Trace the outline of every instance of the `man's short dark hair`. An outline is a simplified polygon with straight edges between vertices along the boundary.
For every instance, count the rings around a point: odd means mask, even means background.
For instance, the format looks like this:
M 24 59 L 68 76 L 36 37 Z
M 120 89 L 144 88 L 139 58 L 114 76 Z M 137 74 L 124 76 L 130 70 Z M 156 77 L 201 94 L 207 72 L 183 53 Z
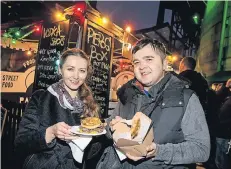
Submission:
M 186 67 L 191 70 L 194 70 L 196 66 L 196 60 L 194 58 L 190 57 L 184 57 L 182 60 L 182 64 Z
M 143 38 L 138 41 L 137 42 L 134 46 L 132 50 L 132 54 L 134 54 L 141 49 L 150 44 L 152 46 L 153 50 L 158 52 L 158 55 L 159 53 L 163 61 L 165 59 L 166 55 L 166 48 L 164 44 L 159 41 L 155 39 L 147 38 Z

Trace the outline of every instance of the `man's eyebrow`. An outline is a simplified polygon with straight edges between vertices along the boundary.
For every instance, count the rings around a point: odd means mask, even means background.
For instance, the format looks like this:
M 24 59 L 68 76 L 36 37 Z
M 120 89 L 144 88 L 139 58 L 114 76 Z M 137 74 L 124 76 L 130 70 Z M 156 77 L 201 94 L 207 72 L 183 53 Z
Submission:
M 154 58 L 154 56 L 149 55 L 147 56 L 143 56 L 142 59 L 147 59 Z M 140 61 L 138 59 L 134 59 L 133 61 L 132 59 L 132 62 L 136 61 Z
M 142 57 L 145 59 L 154 58 L 154 56 L 148 56 L 150 55 Z

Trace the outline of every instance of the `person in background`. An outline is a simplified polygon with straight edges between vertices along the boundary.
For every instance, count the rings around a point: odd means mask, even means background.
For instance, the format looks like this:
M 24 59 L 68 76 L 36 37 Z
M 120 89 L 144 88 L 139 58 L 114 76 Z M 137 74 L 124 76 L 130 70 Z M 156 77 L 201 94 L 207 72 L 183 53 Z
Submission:
M 121 83 L 118 85 L 117 90 L 129 81 L 128 76 L 126 75 L 124 75 Z
M 86 81 L 91 75 L 91 67 L 89 57 L 82 51 L 76 48 L 67 50 L 63 53 L 60 59 L 59 72 L 62 78 L 59 82 L 53 84 L 46 90 L 39 90 L 35 92 L 29 102 L 23 115 L 15 141 L 15 146 L 19 156 L 25 155 L 27 157 L 24 163 L 24 168 L 29 169 L 71 169 L 82 168 L 81 164 L 80 164 L 74 160 L 71 150 L 67 142 L 73 139 L 76 139 L 76 136 L 73 136 L 69 129 L 74 125 L 80 125 L 80 121 L 81 117 L 94 116 L 98 117 L 99 108 L 92 96 L 92 93 L 89 87 L 87 86 Z
M 127 158 L 123 161 L 120 161 L 112 148 L 111 149 L 107 148 L 98 164 L 97 169 L 113 169 L 117 168 L 128 169 L 141 169 L 184 168 L 194 168 L 196 167 L 195 163 L 208 161 L 210 149 L 210 138 L 204 112 L 198 98 L 193 92 L 193 91 L 187 88 L 188 83 L 179 78 L 175 75 L 169 72 L 164 72 L 167 65 L 165 58 L 166 58 L 166 49 L 163 44 L 156 40 L 145 38 L 137 42 L 132 51 L 135 78 L 131 80 L 120 88 L 117 94 L 120 100 L 114 112 L 110 118 L 106 120 L 108 123 L 108 136 L 109 138 L 111 133 L 109 130 L 116 131 L 116 124 L 120 122 L 123 118 L 129 120 L 134 116 L 136 112 L 141 112 L 150 118 L 153 122 L 154 139 L 152 144 L 147 146 L 148 157 L 135 157 L 130 154 L 126 154 Z
M 216 139 L 216 153 L 215 162 L 218 169 L 230 169 L 231 167 L 231 77 L 226 83 L 225 85 L 221 86 L 219 90 L 218 89 L 216 93 L 220 102 L 219 102 L 221 106 L 220 107 L 218 115 L 218 121 Z
M 217 103 L 217 100 L 215 92 L 210 89 L 206 80 L 202 75 L 194 70 L 196 66 L 196 61 L 194 58 L 190 57 L 184 57 L 181 61 L 179 67 L 179 76 L 183 78 L 185 80 L 189 81 L 190 85 L 190 89 L 194 91 L 197 95 L 204 110 L 206 118 L 207 123 L 209 128 L 211 144 L 211 149 L 210 156 L 209 160 L 205 163 L 203 165 L 208 168 L 212 168 L 211 169 L 215 167 L 215 147 L 216 141 L 215 136 L 216 128 L 217 114 L 219 107 Z
M 194 58 L 190 57 L 184 57 L 181 61 L 179 67 L 179 75 L 186 79 L 187 81 L 188 79 L 191 84 L 190 85 L 190 89 L 194 91 L 197 95 L 199 99 L 201 104 L 205 111 L 206 104 L 205 106 L 207 97 L 206 93 L 209 87 L 208 88 L 208 84 L 204 77 L 199 73 L 194 70 L 196 66 L 196 62 Z

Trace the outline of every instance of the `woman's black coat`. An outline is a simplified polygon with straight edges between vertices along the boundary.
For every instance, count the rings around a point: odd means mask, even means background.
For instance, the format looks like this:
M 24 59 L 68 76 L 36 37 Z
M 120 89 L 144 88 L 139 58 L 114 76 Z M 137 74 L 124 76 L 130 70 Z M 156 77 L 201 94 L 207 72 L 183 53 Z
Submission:
M 51 143 L 47 144 L 45 140 L 45 133 L 47 128 L 59 122 L 64 122 L 71 126 L 80 124 L 80 120 L 79 116 L 75 113 L 71 113 L 71 110 L 65 109 L 60 106 L 58 99 L 49 92 L 43 90 L 39 90 L 34 93 L 30 101 L 27 106 L 24 114 L 21 121 L 17 135 L 15 141 L 15 145 L 16 151 L 18 155 L 27 157 L 23 165 L 23 168 L 37 169 L 41 169 L 45 168 L 49 169 L 58 168 L 67 169 L 82 168 L 82 165 L 76 162 L 73 158 L 71 150 L 67 143 L 59 139 L 54 139 Z M 90 155 L 84 155 L 85 160 L 91 156 L 97 154 L 98 150 L 102 148 L 101 145 L 97 139 L 92 140 L 97 143 L 92 143 L 87 147 L 87 151 L 91 150 Z M 97 147 L 95 148 L 92 151 L 92 147 Z

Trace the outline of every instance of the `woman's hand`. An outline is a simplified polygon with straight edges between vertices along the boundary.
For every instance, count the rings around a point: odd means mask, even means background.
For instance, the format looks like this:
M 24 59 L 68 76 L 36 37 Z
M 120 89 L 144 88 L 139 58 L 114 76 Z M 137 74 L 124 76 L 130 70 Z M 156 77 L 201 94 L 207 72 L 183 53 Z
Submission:
M 54 138 L 58 138 L 64 141 L 69 141 L 77 138 L 77 136 L 74 136 L 70 131 L 71 126 L 70 126 L 64 122 L 61 122 L 57 123 L 52 126 L 48 127 L 46 131 L 46 135 L 45 138 L 47 143 L 50 143 Z

